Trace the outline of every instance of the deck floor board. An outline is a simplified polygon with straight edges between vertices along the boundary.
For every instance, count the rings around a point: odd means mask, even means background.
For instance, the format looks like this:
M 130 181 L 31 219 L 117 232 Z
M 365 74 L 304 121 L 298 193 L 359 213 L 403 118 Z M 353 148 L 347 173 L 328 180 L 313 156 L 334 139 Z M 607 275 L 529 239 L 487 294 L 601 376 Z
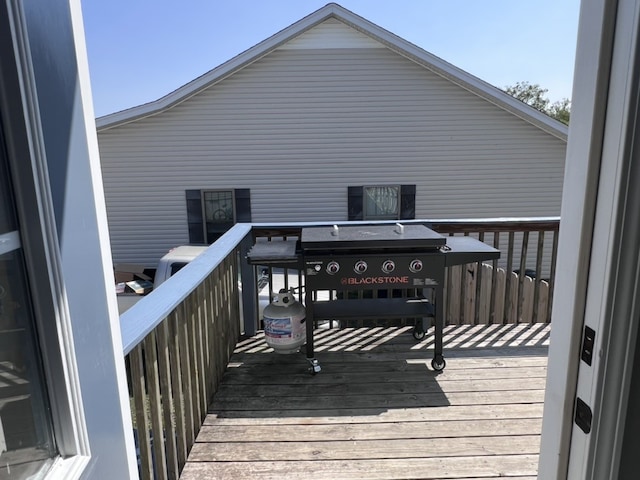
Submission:
M 497 477 L 525 480 L 536 478 L 542 417 L 549 331 L 549 325 L 463 326 L 446 328 L 444 344 L 447 367 L 439 374 L 431 369 L 433 337 L 415 341 L 409 328 L 331 329 L 317 330 L 316 351 L 323 372 L 310 376 L 304 354 L 279 355 L 267 346 L 261 334 L 239 342 L 182 473 L 182 480 L 263 478 L 364 479 L 485 479 Z

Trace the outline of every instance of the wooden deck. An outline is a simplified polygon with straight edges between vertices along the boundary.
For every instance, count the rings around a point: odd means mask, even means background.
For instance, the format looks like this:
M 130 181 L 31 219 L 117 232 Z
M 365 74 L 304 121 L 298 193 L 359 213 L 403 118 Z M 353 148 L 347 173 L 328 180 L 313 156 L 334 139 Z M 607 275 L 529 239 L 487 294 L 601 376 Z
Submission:
M 440 375 L 430 370 L 433 340 L 429 335 L 419 343 L 413 339 L 410 328 L 320 329 L 316 335 L 316 352 L 323 371 L 315 377 L 306 372 L 304 354 L 282 355 L 271 352 L 260 334 L 239 343 L 180 478 L 184 480 L 261 478 L 280 479 L 484 479 L 502 477 L 530 480 L 536 479 L 543 406 L 549 325 L 527 325 L 446 327 L 445 332 L 446 369 Z

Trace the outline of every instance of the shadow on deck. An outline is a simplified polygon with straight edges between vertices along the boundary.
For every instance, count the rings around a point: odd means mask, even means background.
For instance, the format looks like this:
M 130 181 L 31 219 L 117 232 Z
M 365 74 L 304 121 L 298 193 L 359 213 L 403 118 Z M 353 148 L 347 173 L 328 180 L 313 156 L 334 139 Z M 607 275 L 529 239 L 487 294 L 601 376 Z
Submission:
M 320 329 L 316 333 L 316 354 L 323 371 L 314 377 L 308 373 L 304 354 L 279 355 L 267 346 L 261 334 L 239 342 L 180 478 L 187 480 L 206 478 L 312 478 L 317 479 L 468 478 L 509 477 L 523 479 L 536 478 L 550 327 L 545 324 L 446 327 L 444 343 L 447 368 L 439 374 L 430 369 L 434 337 L 427 335 L 421 342 L 414 339 L 409 328 Z

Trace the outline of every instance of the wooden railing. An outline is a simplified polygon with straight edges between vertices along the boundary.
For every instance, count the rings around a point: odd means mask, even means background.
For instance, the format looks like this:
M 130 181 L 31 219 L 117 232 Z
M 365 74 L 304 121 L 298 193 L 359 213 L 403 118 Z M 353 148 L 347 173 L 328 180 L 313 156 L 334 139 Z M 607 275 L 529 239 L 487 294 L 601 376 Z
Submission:
M 257 293 L 255 268 L 247 264 L 244 256 L 257 237 L 278 238 L 298 238 L 303 227 L 318 224 L 237 224 L 200 256 L 120 316 L 122 334 L 141 478 L 146 479 L 178 479 L 240 334 L 253 334 L 259 326 L 257 318 Z M 558 218 L 542 219 L 449 220 L 415 221 L 406 223 L 423 223 L 445 235 L 471 235 L 502 250 L 501 260 L 479 265 L 468 265 L 447 271 L 446 300 L 447 323 L 493 323 L 548 322 L 550 318 L 557 247 Z M 304 276 L 296 271 L 293 276 L 302 285 Z M 513 271 L 530 270 L 531 276 L 519 275 Z
M 447 308 L 447 324 L 526 323 L 550 322 L 554 285 L 560 219 L 556 217 L 537 219 L 496 219 L 432 221 L 430 227 L 442 234 L 451 235 L 471 235 L 501 250 L 501 260 L 451 268 L 448 272 L 445 293 Z
M 208 406 L 221 379 L 240 334 L 239 244 L 250 230 L 250 225 L 236 227 L 203 254 L 123 314 L 120 318 L 125 358 L 128 369 L 130 398 L 138 452 L 140 475 L 142 479 L 178 479 L 187 457 L 206 415 Z

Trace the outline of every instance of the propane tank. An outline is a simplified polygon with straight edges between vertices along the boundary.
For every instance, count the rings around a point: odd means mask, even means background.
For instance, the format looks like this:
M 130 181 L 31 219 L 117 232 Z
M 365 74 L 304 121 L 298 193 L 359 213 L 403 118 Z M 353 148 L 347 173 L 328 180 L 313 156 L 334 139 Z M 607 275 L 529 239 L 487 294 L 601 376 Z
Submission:
M 296 300 L 292 290 L 288 291 L 281 291 L 270 304 L 265 307 L 263 314 L 265 338 L 267 345 L 273 348 L 275 352 L 287 354 L 297 352 L 299 348 L 305 341 L 305 322 L 306 312 L 304 306 Z

